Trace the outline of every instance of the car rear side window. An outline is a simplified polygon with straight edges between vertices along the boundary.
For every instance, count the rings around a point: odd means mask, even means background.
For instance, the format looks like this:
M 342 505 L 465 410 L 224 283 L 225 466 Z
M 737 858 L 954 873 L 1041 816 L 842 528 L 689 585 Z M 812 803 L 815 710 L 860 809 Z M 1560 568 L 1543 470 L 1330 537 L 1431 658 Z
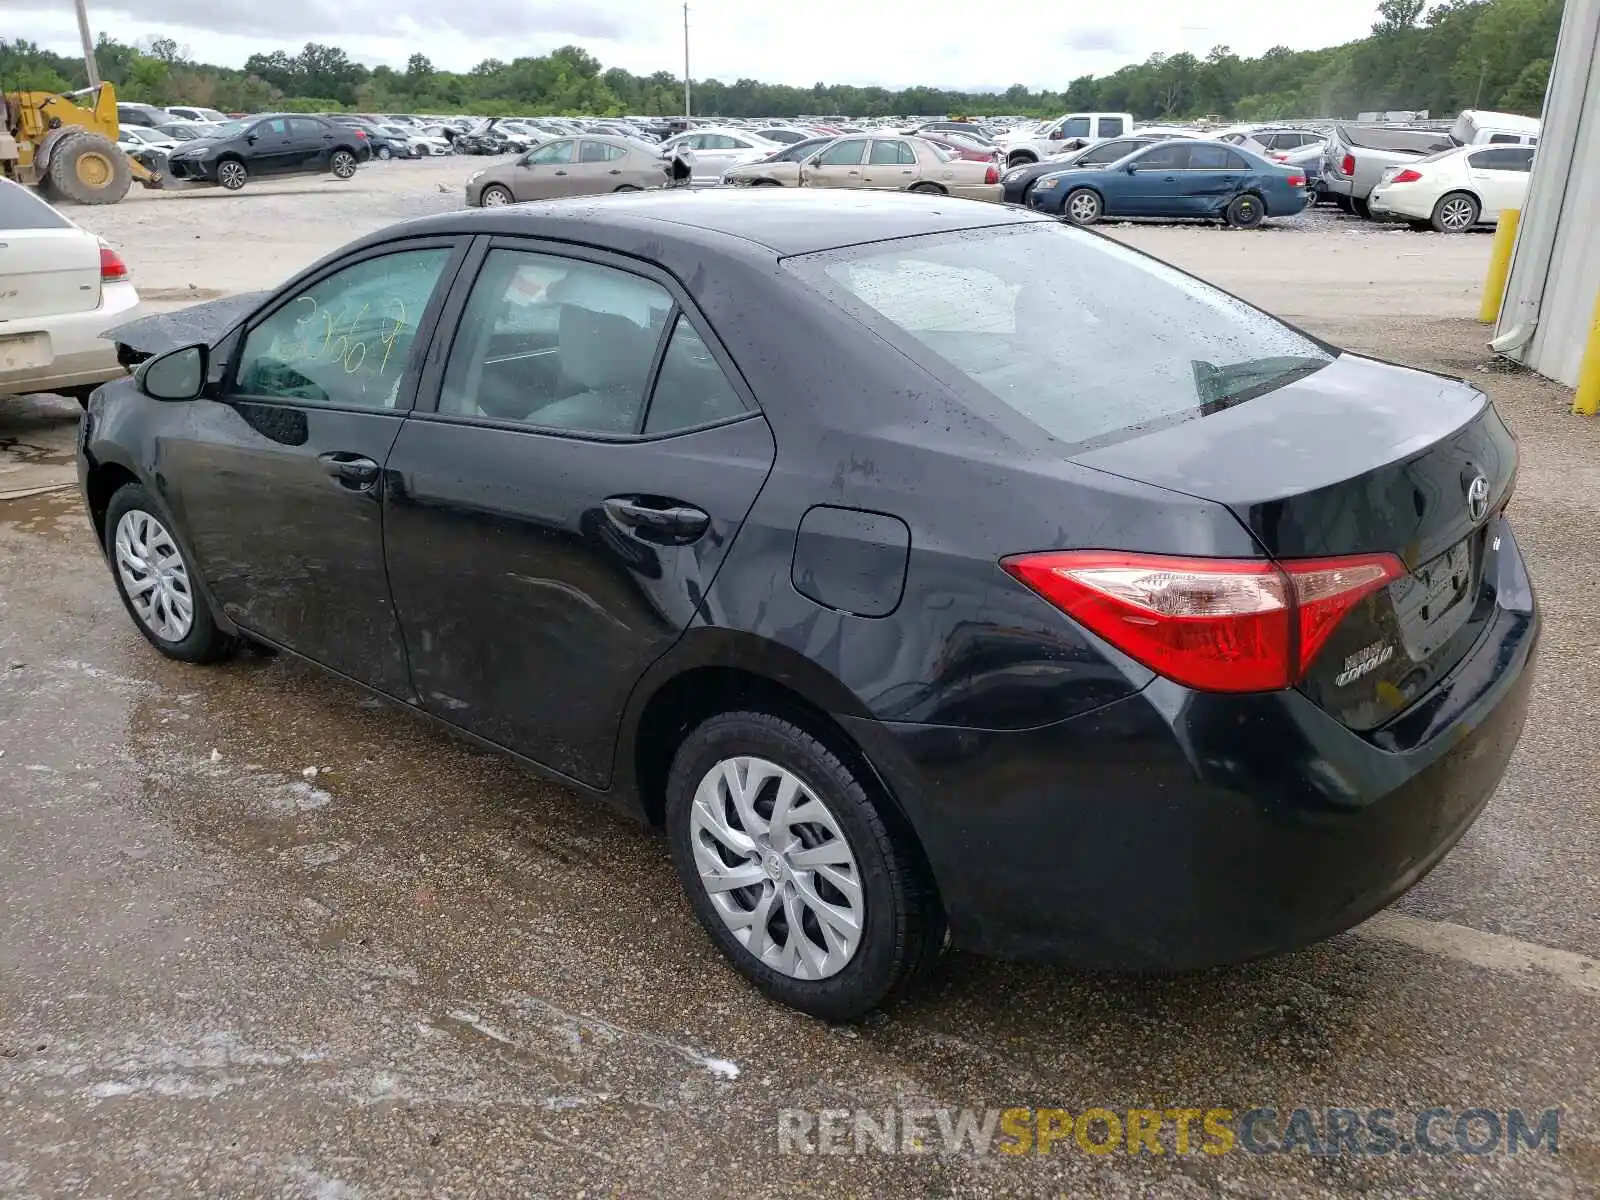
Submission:
M 1074 117 L 1062 123 L 1063 138 L 1085 137 L 1089 136 L 1091 131 L 1090 118 L 1086 117 Z
M 1175 423 L 1239 403 L 1325 366 L 1333 357 L 1324 347 L 1237 299 L 1108 239 L 1044 223 L 1017 228 L 907 239 L 790 259 L 791 268 L 957 391 L 986 393 L 1067 444 L 1099 444 L 1133 428 Z
M 240 352 L 233 393 L 243 396 L 281 399 L 310 404 L 371 409 L 395 408 L 400 384 L 413 350 L 420 320 L 452 251 L 447 248 L 430 248 L 367 258 L 317 281 L 248 332 Z
M 657 435 L 708 424 L 743 414 L 745 406 L 694 326 L 680 313 L 673 330 L 650 401 L 644 431 L 645 435 Z
M 0 179 L 0 230 L 46 229 L 69 228 L 71 223 L 54 210 L 48 203 L 34 195 L 26 188 L 9 180 Z
M 1118 137 L 1125 132 L 1123 119 L 1119 117 L 1103 117 L 1098 119 L 1097 128 L 1097 136 L 1101 138 Z
M 643 416 L 646 384 L 673 304 L 670 294 L 657 283 L 605 265 L 518 250 L 496 249 L 489 253 L 473 287 L 453 340 L 439 403 L 439 412 L 462 416 L 513 421 L 537 428 L 611 436 L 637 433 Z

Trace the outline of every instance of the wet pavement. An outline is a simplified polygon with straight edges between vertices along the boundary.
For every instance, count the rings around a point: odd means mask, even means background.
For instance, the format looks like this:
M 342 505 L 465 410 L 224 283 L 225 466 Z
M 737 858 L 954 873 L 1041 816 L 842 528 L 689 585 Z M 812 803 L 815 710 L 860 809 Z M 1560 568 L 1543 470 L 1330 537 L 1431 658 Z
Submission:
M 1600 1192 L 1595 1092 L 1600 1045 L 1600 758 L 1593 729 L 1600 702 L 1592 575 L 1600 556 L 1600 432 L 1564 412 L 1569 393 L 1530 376 L 1478 372 L 1481 326 L 1416 320 L 1318 328 L 1357 347 L 1465 373 L 1493 392 L 1522 440 L 1524 463 L 1511 513 L 1541 589 L 1548 623 L 1533 717 L 1502 789 L 1461 845 L 1390 916 L 1310 950 L 1250 966 L 1166 979 L 1102 976 L 949 955 L 922 993 L 855 1028 L 832 1028 L 766 1003 L 721 964 L 681 898 L 661 838 L 287 659 L 246 655 L 220 668 L 190 668 L 157 657 L 122 611 L 72 490 L 0 501 L 0 1196 L 378 1196 L 635 1195 L 1586 1196 Z M 1345 1156 L 1086 1153 L 1069 1137 L 1050 1154 L 779 1154 L 780 1110 L 969 1107 L 1280 1109 L 1562 1108 L 1558 1153 Z M 69 422 L 0 410 L 0 438 L 66 435 Z

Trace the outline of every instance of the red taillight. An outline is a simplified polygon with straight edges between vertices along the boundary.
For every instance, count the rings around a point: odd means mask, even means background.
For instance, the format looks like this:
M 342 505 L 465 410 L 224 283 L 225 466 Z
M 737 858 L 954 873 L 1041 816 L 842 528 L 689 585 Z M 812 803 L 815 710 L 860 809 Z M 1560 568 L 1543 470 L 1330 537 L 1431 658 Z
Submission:
M 356 127 L 353 131 L 355 136 L 359 139 L 366 139 L 367 133 L 362 129 Z
M 984 180 L 985 184 L 990 185 L 999 183 L 999 172 L 996 165 L 991 164 L 987 169 Z
M 102 282 L 126 279 L 128 272 L 125 263 L 115 251 L 103 245 L 100 249 L 100 269 Z
M 1288 158 L 1287 154 L 1274 152 L 1270 154 L 1270 158 L 1274 161 L 1279 162 L 1286 162 Z
M 1288 176 L 1288 185 L 1295 188 L 1303 188 L 1306 184 L 1306 178 L 1304 174 L 1295 173 Z
M 1001 565 L 1012 575 L 1100 637 L 1163 676 L 1197 690 L 1231 692 L 1279 690 L 1297 683 L 1343 617 L 1363 598 L 1405 573 L 1399 560 L 1388 554 L 1271 563 L 1263 560 L 1187 558 L 1103 551 L 1071 551 L 1020 555 L 1003 560 Z
M 1346 154 L 1341 161 L 1341 172 L 1348 177 L 1353 177 L 1355 173 L 1355 160 L 1352 154 Z
M 1421 173 L 1413 169 L 1409 168 L 1402 170 L 1391 179 L 1389 183 L 1405 183 L 1418 182 L 1423 179 Z

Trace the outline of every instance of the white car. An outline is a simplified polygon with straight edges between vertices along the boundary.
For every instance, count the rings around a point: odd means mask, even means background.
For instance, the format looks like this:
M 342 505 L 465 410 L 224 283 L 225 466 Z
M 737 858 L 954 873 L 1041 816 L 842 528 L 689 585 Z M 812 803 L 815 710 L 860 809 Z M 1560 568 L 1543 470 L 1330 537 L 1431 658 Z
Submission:
M 447 139 L 441 135 L 430 135 L 415 127 L 391 124 L 377 126 L 381 132 L 405 142 L 416 157 L 453 154 L 453 148 Z
M 660 144 L 664 158 L 676 155 L 685 160 L 691 167 L 691 183 L 716 185 L 728 169 L 755 162 L 783 148 L 782 144 L 736 128 L 699 128 L 675 135 Z
M 1418 158 L 1386 169 L 1367 200 L 1374 218 L 1401 219 L 1445 233 L 1463 233 L 1480 224 L 1496 224 L 1505 209 L 1521 208 L 1528 186 L 1535 149 L 1530 146 L 1498 145 L 1469 145 Z
M 24 186 L 0 178 L 0 396 L 62 391 L 85 399 L 92 388 L 123 373 L 113 344 L 99 334 L 136 316 L 141 301 L 119 256 L 92 234 L 80 228 Z
M 999 146 L 1004 153 L 1006 166 L 1015 167 L 1041 161 L 1067 149 L 1127 135 L 1133 130 L 1134 122 L 1131 113 L 1067 113 L 1055 120 L 1030 129 L 1012 129 L 999 139 Z
M 120 126 L 117 144 L 126 153 L 132 155 L 140 151 L 155 149 L 168 152 L 178 148 L 182 144 L 179 139 L 170 136 L 156 129 L 137 126 Z
M 169 106 L 165 109 L 174 116 L 184 120 L 204 124 L 224 123 L 230 120 L 228 116 L 216 109 L 196 106 Z

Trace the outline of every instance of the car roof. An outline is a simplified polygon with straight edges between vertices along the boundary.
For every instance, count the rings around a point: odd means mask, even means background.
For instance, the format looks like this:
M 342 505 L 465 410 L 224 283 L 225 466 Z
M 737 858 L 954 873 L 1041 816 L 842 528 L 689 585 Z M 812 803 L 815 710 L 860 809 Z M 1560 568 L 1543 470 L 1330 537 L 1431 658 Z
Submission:
M 782 257 L 925 234 L 1052 221 L 1043 214 L 981 202 L 900 193 L 841 189 L 676 189 L 565 198 L 428 218 L 411 225 L 408 231 L 416 234 L 453 232 L 516 233 L 567 240 L 626 251 L 645 237 L 664 240 L 672 226 L 686 248 L 735 239 Z

